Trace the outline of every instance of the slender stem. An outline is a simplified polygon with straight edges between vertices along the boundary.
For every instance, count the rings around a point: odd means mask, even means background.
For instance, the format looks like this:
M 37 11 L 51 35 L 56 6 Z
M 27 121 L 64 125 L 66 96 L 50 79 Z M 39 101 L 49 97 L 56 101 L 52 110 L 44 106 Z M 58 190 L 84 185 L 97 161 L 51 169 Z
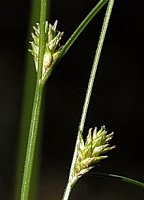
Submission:
M 114 2 L 114 0 L 109 0 L 107 8 L 104 19 L 100 35 L 99 40 L 95 54 L 95 56 L 90 77 L 86 94 L 86 96 L 83 108 L 81 119 L 79 127 L 79 132 L 83 132 L 85 122 L 88 109 L 89 104 L 92 91 L 94 83 L 96 73 L 100 57 L 103 45 L 107 30 L 110 19 L 111 14 Z
M 102 48 L 104 41 L 107 29 L 111 14 L 114 2 L 114 0 L 110 0 L 108 4 L 108 5 L 104 19 L 103 26 L 102 24 L 102 29 L 100 35 L 98 45 L 96 51 L 95 56 L 89 81 L 87 90 L 84 104 L 83 108 L 80 122 L 78 130 L 78 135 L 76 143 L 76 149 L 74 155 L 70 172 L 70 176 L 72 175 L 73 167 L 74 167 L 77 153 L 77 148 L 79 141 L 79 134 L 84 132 L 83 131 L 85 122 L 88 109 L 89 104 L 92 91 L 94 83 L 96 73 L 100 57 Z
M 40 29 L 39 48 L 38 68 L 37 76 L 36 87 L 35 91 L 35 95 L 34 99 L 33 106 L 31 121 L 28 139 L 27 146 L 25 161 L 24 168 L 22 184 L 21 189 L 21 193 L 20 200 L 28 200 L 29 196 L 31 179 L 32 175 L 32 171 L 35 153 L 36 144 L 38 136 L 38 130 L 41 107 L 42 100 L 43 88 L 44 85 L 40 83 L 40 80 L 42 76 L 43 59 L 44 55 L 45 47 L 45 28 L 46 14 L 47 0 L 41 0 L 40 19 Z
M 100 56 L 101 54 L 102 48 L 104 41 L 106 33 L 110 18 L 114 2 L 114 0 L 109 0 L 106 12 L 103 23 L 99 39 L 97 47 L 93 64 L 92 69 L 90 76 L 90 77 L 86 94 L 85 100 L 83 108 L 80 122 L 78 130 L 77 138 L 74 152 L 71 167 L 68 181 L 63 198 L 63 200 L 68 200 L 70 194 L 72 189 L 72 187 L 71 187 L 73 183 L 72 181 L 73 173 L 77 156 L 79 140 L 80 140 L 80 134 L 84 133 L 83 132 L 85 122 L 87 113 L 90 100 L 91 95 L 94 82 L 97 69 L 99 61 Z
M 67 182 L 67 183 L 64 193 L 62 200 L 68 200 L 73 188 L 74 184 L 72 184 L 70 180 Z
M 108 1 L 109 0 L 100 0 L 90 12 L 85 18 L 74 32 L 70 37 L 63 47 L 59 53 L 58 59 L 53 63 L 53 65 L 49 71 L 49 72 L 45 77 L 43 80 L 43 83 L 45 83 L 48 78 L 55 68 L 55 67 L 62 58 L 65 55 L 72 45 L 76 40 L 79 36 L 89 23 L 101 9 Z
M 86 27 L 89 23 L 101 9 L 108 1 L 109 0 L 100 0 L 90 12 L 81 23 L 71 36 L 63 47 L 60 53 L 60 58 L 64 56 L 69 49 L 78 37 Z
M 24 170 L 22 185 L 21 192 L 21 200 L 28 200 L 29 193 L 30 187 L 31 178 L 32 172 L 33 163 L 35 151 L 36 142 L 37 138 L 37 132 L 39 123 L 39 119 L 41 107 L 42 95 L 43 90 L 43 86 L 37 84 L 36 88 L 34 101 L 32 115 L 31 123 L 29 133 L 27 148 L 25 161 Z
M 126 182 L 135 186 L 142 188 L 144 188 L 144 183 L 139 181 L 137 181 L 137 180 L 122 176 L 113 174 L 101 173 L 95 173 L 95 175 L 107 177 L 111 178 L 115 178 L 124 182 Z
M 38 67 L 38 75 L 37 79 L 40 80 L 42 76 L 42 72 L 43 60 L 45 49 L 45 45 L 46 41 L 45 41 L 46 39 L 45 34 L 45 30 L 46 14 L 47 4 L 47 0 L 41 0 L 41 4 L 40 17 L 40 30 L 39 45 L 39 52 Z

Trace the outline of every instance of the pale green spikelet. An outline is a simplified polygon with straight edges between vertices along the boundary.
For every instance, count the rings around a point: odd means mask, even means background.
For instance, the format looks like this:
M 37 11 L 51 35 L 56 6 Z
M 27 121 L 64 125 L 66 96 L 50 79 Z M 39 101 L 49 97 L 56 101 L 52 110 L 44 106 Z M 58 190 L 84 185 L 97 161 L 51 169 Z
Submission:
M 105 153 L 114 148 L 116 147 L 114 146 L 110 146 L 109 141 L 110 140 L 111 140 L 113 136 L 113 133 L 107 134 L 107 132 L 105 128 L 105 126 L 102 126 L 100 130 L 98 132 L 96 127 L 93 131 L 93 128 L 89 129 L 89 131 L 85 143 L 82 135 L 80 132 L 79 138 L 79 142 L 78 146 L 77 157 L 73 173 L 73 179 L 77 179 L 94 167 L 95 167 L 95 165 L 103 159 L 109 157 L 106 155 L 102 155 Z
M 45 38 L 46 42 L 45 47 L 45 51 L 43 60 L 42 75 L 44 76 L 49 68 L 52 66 L 53 62 L 57 59 L 58 55 L 59 52 L 61 48 L 59 48 L 59 43 L 63 35 L 63 32 L 60 32 L 56 30 L 57 25 L 58 21 L 56 20 L 54 24 L 55 25 L 52 25 L 46 21 L 45 28 Z M 33 41 L 30 42 L 31 46 L 31 49 L 29 50 L 33 56 L 35 64 L 36 71 L 38 71 L 38 63 L 39 45 L 40 27 L 39 23 L 36 23 L 36 26 L 33 26 L 34 33 L 32 33 L 32 35 Z

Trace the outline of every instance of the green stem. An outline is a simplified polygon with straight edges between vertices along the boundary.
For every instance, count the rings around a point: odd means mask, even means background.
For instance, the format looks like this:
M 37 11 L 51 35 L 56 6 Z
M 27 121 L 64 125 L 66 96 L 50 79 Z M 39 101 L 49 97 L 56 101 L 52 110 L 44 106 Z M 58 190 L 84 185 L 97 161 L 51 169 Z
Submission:
M 25 161 L 24 170 L 22 185 L 21 192 L 21 200 L 28 200 L 29 193 L 30 187 L 31 178 L 32 172 L 33 162 L 35 153 L 35 149 L 37 138 L 37 132 L 39 123 L 39 119 L 41 107 L 42 95 L 43 90 L 43 86 L 37 83 L 36 88 L 34 102 L 33 106 L 32 117 L 29 133 L 27 148 Z
M 101 173 L 95 173 L 96 175 L 101 176 L 112 178 L 115 178 L 127 183 L 128 183 L 141 188 L 144 188 L 144 183 L 137 181 L 137 180 L 122 176 L 113 174 Z
M 94 83 L 95 78 L 98 65 L 102 49 L 106 34 L 108 26 L 110 19 L 111 14 L 114 2 L 114 0 L 109 0 L 107 8 L 104 19 L 100 35 L 97 47 L 95 54 L 95 56 L 90 77 L 86 94 L 84 105 L 83 107 L 81 119 L 79 127 L 79 132 L 83 132 L 85 122 L 87 113 L 90 100 Z
M 25 161 L 24 168 L 22 184 L 21 189 L 20 200 L 28 200 L 29 196 L 31 179 L 32 175 L 33 164 L 34 160 L 36 144 L 38 136 L 38 131 L 41 107 L 42 100 L 43 90 L 44 85 L 40 83 L 40 82 L 42 75 L 43 60 L 45 49 L 45 26 L 46 16 L 47 0 L 41 0 L 40 19 L 40 29 L 39 48 L 38 68 L 37 76 L 36 87 L 35 91 L 35 95 L 34 99 L 33 106 L 31 121 L 28 139 L 27 146 Z
M 68 200 L 69 197 L 73 187 L 73 173 L 77 157 L 78 147 L 80 138 L 80 134 L 84 133 L 83 132 L 85 122 L 88 109 L 89 104 L 92 91 L 94 83 L 96 73 L 100 57 L 104 41 L 110 18 L 114 2 L 114 0 L 109 0 L 106 12 L 103 23 L 99 39 L 96 51 L 95 56 L 89 81 L 87 90 L 84 104 L 83 108 L 80 122 L 78 130 L 77 138 L 74 152 L 71 167 L 68 182 L 64 193 L 63 200 Z M 76 181 L 75 182 L 76 184 Z
M 46 14 L 47 4 L 47 0 L 41 0 L 41 4 L 40 17 L 40 30 L 39 45 L 39 52 L 38 67 L 38 74 L 37 79 L 40 80 L 42 76 L 42 74 L 43 60 L 45 49 L 46 38 L 45 35 L 45 30 Z
M 65 44 L 62 49 L 59 53 L 58 59 L 52 64 L 54 65 L 50 67 L 52 68 L 50 69 L 48 74 L 46 75 L 42 81 L 44 84 L 52 72 L 55 68 L 55 67 L 62 58 L 65 55 L 72 45 L 76 40 L 85 28 L 89 23 L 101 9 L 108 1 L 109 0 L 100 0 L 90 12 L 81 23 L 71 36 Z
M 108 1 L 109 0 L 100 0 L 90 12 L 81 23 L 71 36 L 63 47 L 60 53 L 60 58 L 64 56 L 69 49 L 78 37 L 86 27 L 89 23 L 101 9 Z

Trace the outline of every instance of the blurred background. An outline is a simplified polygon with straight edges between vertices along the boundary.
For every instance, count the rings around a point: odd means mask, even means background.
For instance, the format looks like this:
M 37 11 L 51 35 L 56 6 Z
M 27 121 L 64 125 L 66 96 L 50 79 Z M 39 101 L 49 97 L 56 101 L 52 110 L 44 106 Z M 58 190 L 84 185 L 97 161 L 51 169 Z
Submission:
M 78 182 L 72 194 L 71 199 L 102 200 L 144 200 L 144 190 L 115 180 L 96 176 L 95 172 L 105 172 L 124 175 L 144 182 L 144 143 L 143 121 L 144 111 L 144 86 L 143 51 L 142 46 L 144 41 L 143 37 L 143 22 L 144 14 L 142 5 L 140 3 L 136 5 L 135 1 L 120 1 L 116 0 L 102 54 L 98 69 L 86 123 L 84 135 L 86 135 L 89 128 L 97 126 L 106 125 L 108 132 L 114 131 L 115 133 L 112 143 L 116 144 L 117 148 L 109 153 L 109 158 L 103 161 L 92 171 Z M 39 177 L 37 193 L 37 199 L 42 200 L 50 199 L 55 200 L 61 197 L 67 180 L 79 122 L 85 94 L 95 51 L 106 6 L 96 15 L 96 16 L 88 26 L 62 60 L 53 73 L 47 83 L 45 90 L 45 96 L 43 104 L 43 115 L 44 119 L 42 127 L 42 131 L 40 139 L 41 145 L 38 158 L 40 162 L 39 169 Z M 27 53 L 29 33 L 29 21 L 31 6 L 31 1 L 25 0 L 2 1 L 0 16 L 1 20 L 0 33 L 0 144 L 0 199 L 5 200 L 9 200 L 14 199 L 15 181 L 17 172 L 16 168 L 21 128 L 20 127 L 23 109 L 22 110 L 27 60 L 32 63 L 32 57 L 28 58 Z M 61 44 L 64 44 L 82 20 L 93 7 L 97 1 L 89 1 L 79 0 L 69 1 L 63 0 L 59 1 L 53 0 L 50 4 L 50 22 L 54 23 L 55 19 L 59 20 L 58 30 L 65 32 Z M 31 72 L 28 83 L 29 96 L 33 96 L 34 89 L 33 85 L 35 78 L 35 73 L 33 63 L 29 67 Z M 25 114 L 26 119 L 30 119 L 30 112 Z M 32 22 L 37 22 L 37 18 L 33 17 Z M 38 13 L 39 11 L 39 6 L 35 5 Z M 28 101 L 28 105 L 30 108 L 32 103 Z

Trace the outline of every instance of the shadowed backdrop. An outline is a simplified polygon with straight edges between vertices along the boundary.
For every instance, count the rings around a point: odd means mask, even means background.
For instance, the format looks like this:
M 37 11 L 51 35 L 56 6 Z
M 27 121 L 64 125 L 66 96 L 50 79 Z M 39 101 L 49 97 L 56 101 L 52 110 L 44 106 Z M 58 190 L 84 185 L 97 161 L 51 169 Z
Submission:
M 123 175 L 143 181 L 143 176 L 144 160 L 143 156 L 144 148 L 143 142 L 144 138 L 143 127 L 144 103 L 143 54 L 143 18 L 144 16 L 142 4 L 135 5 L 135 1 L 125 2 L 116 0 L 98 69 L 86 123 L 84 134 L 86 135 L 89 128 L 97 126 L 106 125 L 107 130 L 115 132 L 113 142 L 118 147 L 109 154 L 109 158 L 105 160 L 87 175 L 80 180 L 76 186 L 70 199 L 79 199 L 122 200 L 142 200 L 144 197 L 144 190 L 116 181 L 95 176 L 95 172 L 108 172 Z M 85 94 L 95 51 L 106 6 L 98 14 L 88 26 L 62 60 L 53 73 L 47 83 L 45 90 L 45 96 L 43 108 L 44 114 L 43 130 L 41 137 L 41 162 L 40 166 L 39 195 L 38 199 L 42 200 L 51 199 L 51 200 L 60 199 L 67 179 L 72 155 Z M 30 1 L 15 1 L 1 2 L 1 10 L 0 15 L 1 19 L 0 34 L 0 139 L 0 195 L 2 200 L 8 200 L 13 199 L 14 181 L 16 174 L 16 161 L 18 148 L 19 130 L 25 69 L 25 59 L 27 51 L 27 39 L 28 22 L 30 7 Z M 65 43 L 72 33 L 82 20 L 93 7 L 97 1 L 60 1 L 52 0 L 51 5 L 50 23 L 54 23 L 56 18 L 58 21 L 58 30 L 65 31 L 61 45 Z

